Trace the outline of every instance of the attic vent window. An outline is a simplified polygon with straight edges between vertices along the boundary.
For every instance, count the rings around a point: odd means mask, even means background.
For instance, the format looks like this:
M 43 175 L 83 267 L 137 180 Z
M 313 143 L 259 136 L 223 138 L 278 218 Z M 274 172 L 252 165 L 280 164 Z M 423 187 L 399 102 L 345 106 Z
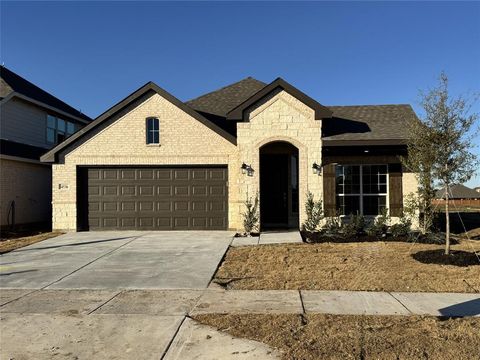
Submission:
M 146 125 L 146 138 L 147 144 L 159 144 L 159 120 L 160 119 L 151 117 L 152 118 L 147 118 Z

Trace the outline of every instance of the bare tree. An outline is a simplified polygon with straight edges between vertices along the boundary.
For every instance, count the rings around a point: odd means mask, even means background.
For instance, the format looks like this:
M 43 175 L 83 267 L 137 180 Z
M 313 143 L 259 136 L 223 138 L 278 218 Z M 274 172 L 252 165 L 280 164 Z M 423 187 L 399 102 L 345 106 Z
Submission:
M 471 111 L 475 99 L 468 99 L 463 96 L 451 97 L 448 90 L 448 77 L 442 72 L 437 86 L 421 94 L 421 102 L 425 115 L 421 121 L 423 125 L 423 131 L 421 135 L 425 142 L 425 149 L 428 160 L 423 160 L 421 155 L 419 162 L 424 161 L 425 169 L 431 167 L 432 179 L 441 183 L 445 190 L 446 240 L 445 254 L 450 254 L 449 192 L 451 185 L 466 182 L 474 175 L 478 168 L 478 157 L 471 151 L 474 146 L 473 139 L 478 127 L 477 121 L 480 115 Z M 433 154 L 433 160 L 432 164 L 430 158 Z M 430 143 L 429 147 L 426 142 Z

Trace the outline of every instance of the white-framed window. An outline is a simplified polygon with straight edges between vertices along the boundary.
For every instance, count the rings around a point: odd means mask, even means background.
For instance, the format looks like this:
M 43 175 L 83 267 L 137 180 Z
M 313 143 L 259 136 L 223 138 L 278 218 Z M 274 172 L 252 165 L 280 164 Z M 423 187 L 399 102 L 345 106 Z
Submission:
M 69 136 L 75 132 L 76 126 L 73 122 L 67 121 L 57 117 L 51 115 L 47 115 L 47 120 L 46 139 L 47 143 L 54 144 L 60 143 L 64 140 Z
M 146 143 L 149 144 L 159 144 L 159 119 L 154 117 L 151 117 L 146 119 Z
M 337 212 L 341 215 L 361 214 L 367 216 L 373 216 L 378 215 L 387 207 L 388 171 L 388 165 L 336 165 L 336 202 Z

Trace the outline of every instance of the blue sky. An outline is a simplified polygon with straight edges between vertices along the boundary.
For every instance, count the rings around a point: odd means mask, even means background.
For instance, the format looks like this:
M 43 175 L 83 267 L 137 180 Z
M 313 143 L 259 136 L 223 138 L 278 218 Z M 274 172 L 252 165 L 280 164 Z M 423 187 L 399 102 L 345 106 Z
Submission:
M 249 76 L 268 82 L 280 76 L 325 105 L 410 103 L 418 111 L 418 90 L 433 86 L 441 70 L 445 70 L 450 79 L 452 94 L 480 91 L 480 2 L 339 2 L 273 3 L 197 2 L 191 3 L 139 2 L 1 2 L 0 57 L 5 65 L 90 116 L 95 117 L 148 81 L 152 80 L 183 101 Z M 480 186 L 478 177 L 467 184 Z M 476 104 L 475 111 L 480 112 L 480 105 Z

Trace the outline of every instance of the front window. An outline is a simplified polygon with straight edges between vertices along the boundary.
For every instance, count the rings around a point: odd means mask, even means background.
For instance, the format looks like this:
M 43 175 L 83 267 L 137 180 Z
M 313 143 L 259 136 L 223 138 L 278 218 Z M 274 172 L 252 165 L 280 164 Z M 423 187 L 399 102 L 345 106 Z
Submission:
M 47 130 L 46 137 L 47 143 L 56 144 L 61 142 L 69 136 L 75 132 L 75 124 L 73 123 L 51 115 L 47 115 Z
M 157 118 L 148 118 L 147 121 L 147 127 L 146 131 L 147 137 L 147 144 L 159 144 L 159 119 Z
M 386 208 L 387 190 L 387 165 L 336 165 L 336 198 L 337 210 L 340 215 L 362 214 L 365 215 L 378 215 Z

